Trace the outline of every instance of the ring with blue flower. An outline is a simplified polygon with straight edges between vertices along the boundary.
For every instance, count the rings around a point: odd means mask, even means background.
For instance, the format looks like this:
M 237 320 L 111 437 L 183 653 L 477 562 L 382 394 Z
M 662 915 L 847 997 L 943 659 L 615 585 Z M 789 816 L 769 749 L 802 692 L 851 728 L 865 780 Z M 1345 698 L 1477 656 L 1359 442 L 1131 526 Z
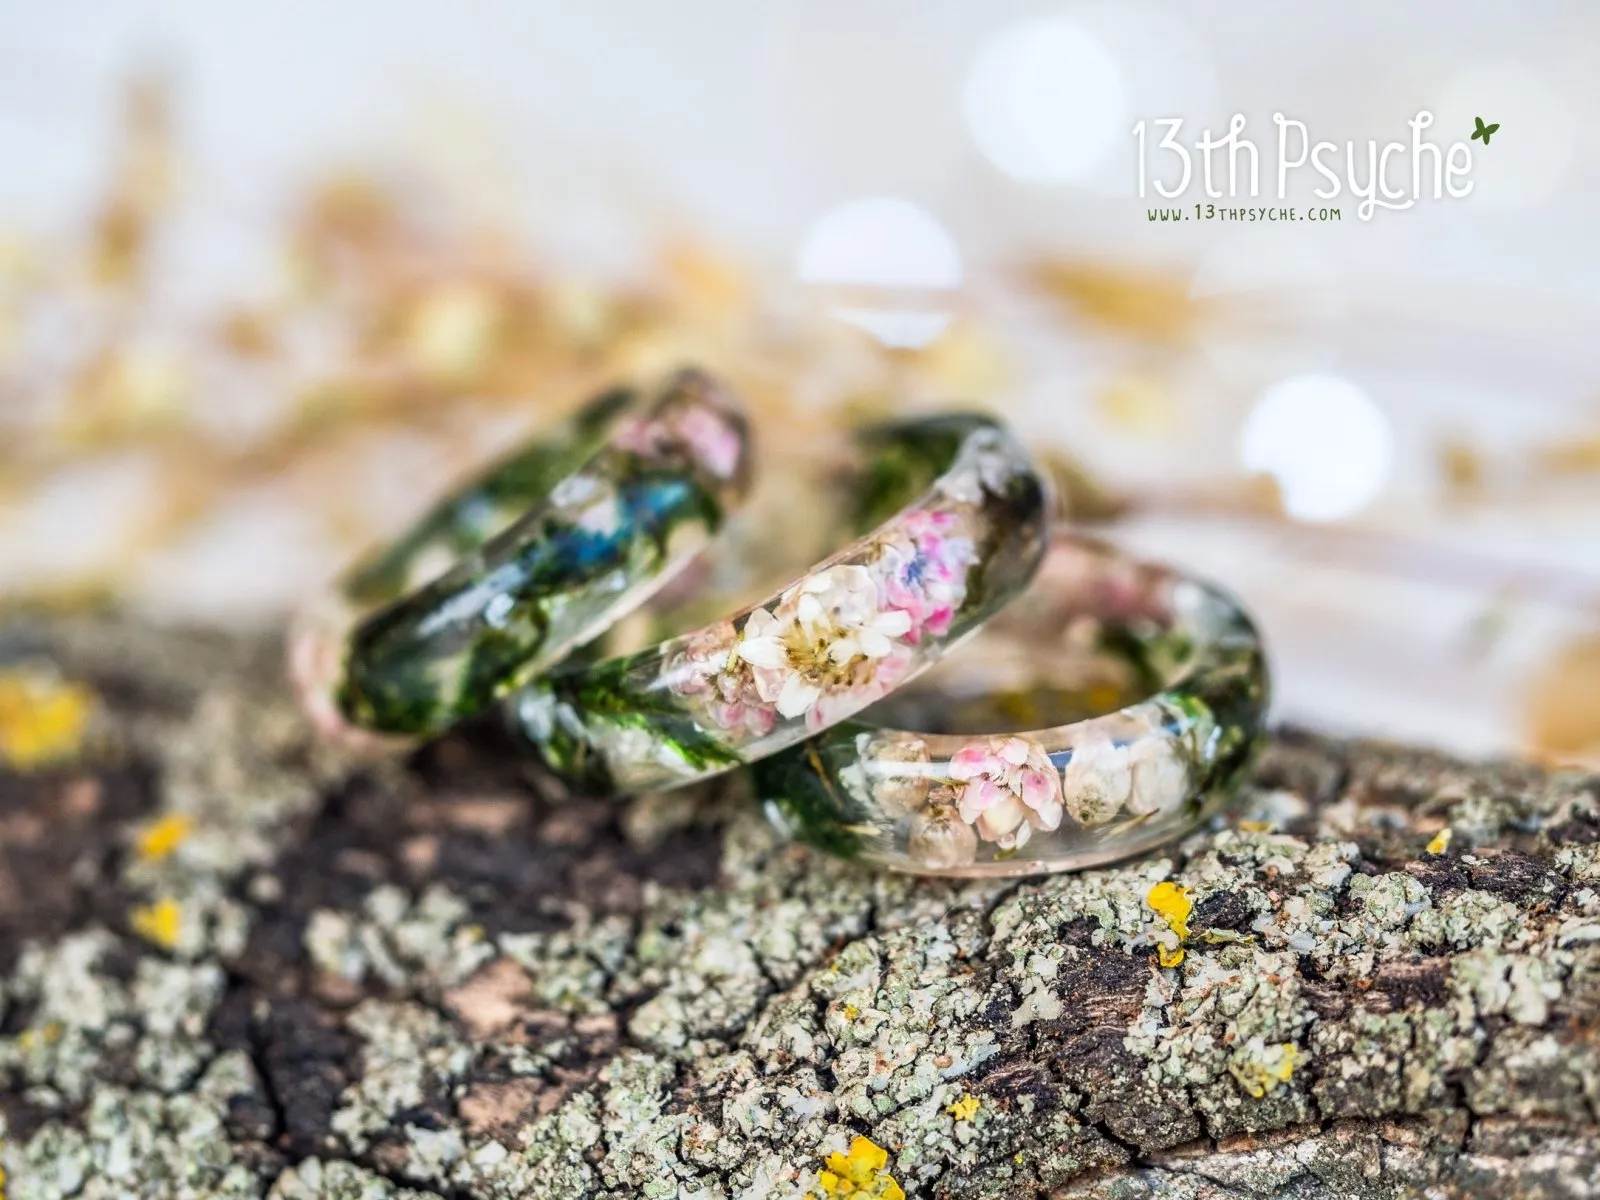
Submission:
M 858 431 L 831 494 L 847 496 L 855 539 L 764 601 L 634 654 L 563 664 L 523 688 L 508 705 L 513 723 L 568 785 L 589 792 L 669 787 L 703 779 L 762 758 L 835 725 L 914 678 L 1026 589 L 1046 545 L 1049 489 L 1020 443 L 1003 425 L 981 414 L 939 414 L 884 423 Z
M 405 741 L 434 734 L 493 705 L 496 700 L 590 640 L 672 580 L 708 542 L 746 495 L 750 476 L 750 435 L 742 404 L 726 387 L 701 370 L 685 368 L 651 388 L 617 388 L 598 396 L 558 428 L 536 437 L 438 502 L 401 537 L 364 558 L 302 614 L 290 639 L 290 670 L 303 705 L 323 733 L 357 744 Z

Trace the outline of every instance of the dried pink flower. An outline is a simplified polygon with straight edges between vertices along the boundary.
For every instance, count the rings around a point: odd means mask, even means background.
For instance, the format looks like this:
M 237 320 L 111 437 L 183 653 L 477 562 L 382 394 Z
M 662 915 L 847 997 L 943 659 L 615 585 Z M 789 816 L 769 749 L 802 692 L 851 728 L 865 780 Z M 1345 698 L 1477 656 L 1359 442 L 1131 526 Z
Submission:
M 961 818 L 974 826 L 980 836 L 1006 850 L 1019 848 L 1027 842 L 1034 830 L 1049 832 L 1059 827 L 1063 812 L 1061 778 L 1041 747 L 1021 737 L 992 737 L 968 744 L 953 756 L 950 767 L 950 778 L 965 783 L 958 806 Z
M 942 637 L 948 631 L 955 613 L 965 598 L 967 573 L 978 558 L 971 538 L 961 535 L 962 521 L 956 513 L 921 508 L 902 516 L 892 534 L 884 539 L 882 554 L 874 567 L 882 583 L 886 605 L 910 617 L 907 641 L 918 645 L 924 633 Z

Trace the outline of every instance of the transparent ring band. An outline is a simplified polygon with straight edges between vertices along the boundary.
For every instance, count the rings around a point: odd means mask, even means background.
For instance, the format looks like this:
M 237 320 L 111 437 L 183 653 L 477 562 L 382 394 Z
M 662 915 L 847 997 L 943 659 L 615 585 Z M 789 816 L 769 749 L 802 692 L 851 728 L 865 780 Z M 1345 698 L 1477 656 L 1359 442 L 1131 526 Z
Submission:
M 591 639 L 669 582 L 709 540 L 748 491 L 750 438 L 741 402 L 709 375 L 688 368 L 650 390 L 619 388 L 596 397 L 555 430 L 534 438 L 445 497 L 398 539 L 363 558 L 300 616 L 290 640 L 290 673 L 306 709 L 323 733 L 351 742 L 405 741 L 434 734 L 493 705 L 496 699 Z
M 853 496 L 853 527 L 871 530 L 762 603 L 636 654 L 560 667 L 528 685 L 509 705 L 513 723 L 569 787 L 586 792 L 664 788 L 692 782 L 753 762 L 841 722 L 916 676 L 1026 589 L 1045 551 L 1048 488 L 1015 436 L 987 416 L 948 413 L 875 425 L 856 433 L 847 474 L 833 490 Z
M 1079 869 L 1145 852 L 1187 832 L 1218 808 L 1241 773 L 1262 728 L 1270 687 L 1263 646 L 1249 617 L 1229 593 L 1162 567 L 1132 560 L 1092 539 L 1060 533 L 1025 600 L 1023 665 L 1047 660 L 1049 642 L 1119 672 L 1109 694 L 1144 697 L 1114 712 L 1022 733 L 913 733 L 869 720 L 841 725 L 755 767 L 754 784 L 770 816 L 794 837 L 834 854 L 912 873 L 968 877 L 1026 875 Z M 982 641 L 965 654 L 984 656 Z

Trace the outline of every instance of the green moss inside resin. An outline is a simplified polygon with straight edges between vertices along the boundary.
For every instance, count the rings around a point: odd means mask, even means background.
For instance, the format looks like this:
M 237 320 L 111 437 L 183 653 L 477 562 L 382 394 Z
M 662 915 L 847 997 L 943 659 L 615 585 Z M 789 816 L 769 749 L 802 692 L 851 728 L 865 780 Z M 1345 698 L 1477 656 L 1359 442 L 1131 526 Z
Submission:
M 483 711 L 643 600 L 722 527 L 728 504 L 743 495 L 748 435 L 741 416 L 722 406 L 715 382 L 690 370 L 675 376 L 651 396 L 625 389 L 604 393 L 555 431 L 497 462 L 472 484 L 435 507 L 403 537 L 348 573 L 343 596 L 362 616 L 350 634 L 334 698 L 343 717 L 357 727 L 402 735 L 424 736 Z
M 721 526 L 722 510 L 714 495 L 689 478 L 643 471 L 629 455 L 615 455 L 609 469 L 615 480 L 617 526 L 598 532 L 549 515 L 511 526 L 463 563 L 419 591 L 370 617 L 355 632 L 340 704 L 359 724 L 401 733 L 421 733 L 475 714 L 527 680 L 548 637 L 554 606 L 581 604 L 603 607 L 608 586 L 621 591 L 620 580 L 645 578 L 667 566 L 674 534 L 692 525 L 708 538 Z
M 833 736 L 825 741 L 811 741 L 757 765 L 760 794 L 769 806 L 769 812 L 791 837 L 837 857 L 854 859 L 860 856 L 874 831 L 870 812 L 839 781 L 839 746 L 853 743 L 857 734 L 868 732 L 866 726 L 847 722 L 831 731 Z

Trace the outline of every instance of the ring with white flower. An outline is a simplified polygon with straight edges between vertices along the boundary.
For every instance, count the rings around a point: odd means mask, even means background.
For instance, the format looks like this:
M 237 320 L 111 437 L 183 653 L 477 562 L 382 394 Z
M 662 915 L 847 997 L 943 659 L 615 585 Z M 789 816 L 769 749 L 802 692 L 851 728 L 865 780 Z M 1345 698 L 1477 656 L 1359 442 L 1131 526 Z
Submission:
M 703 371 L 686 368 L 649 389 L 619 388 L 600 395 L 560 426 L 535 437 L 449 494 L 397 539 L 364 557 L 302 613 L 290 641 L 290 672 L 303 706 L 323 734 L 353 745 L 400 745 L 441 730 L 484 709 L 631 611 L 680 573 L 744 499 L 749 481 L 750 438 L 742 403 Z
M 961 734 L 944 731 L 963 722 L 973 689 L 934 675 L 917 689 L 756 765 L 754 781 L 771 817 L 799 839 L 840 855 L 910 872 L 960 876 L 1007 876 L 1078 869 L 1147 851 L 1189 831 L 1216 811 L 1238 779 L 1261 730 L 1270 689 L 1260 637 L 1239 603 L 1227 592 L 1163 567 L 1134 560 L 1093 539 L 1058 533 L 1032 587 L 977 643 L 941 672 L 952 677 L 968 662 L 988 673 L 977 690 L 984 723 L 1029 711 L 1091 715 L 1024 732 Z M 938 733 L 888 727 L 905 714 Z M 1048 652 L 1052 642 L 1062 650 L 1056 663 Z
M 515 725 L 570 787 L 594 791 L 649 789 L 688 783 L 758 760 L 841 722 L 916 676 L 1025 590 L 1045 551 L 1049 492 L 1040 474 L 1010 432 L 987 416 L 946 414 L 896 421 L 858 431 L 846 472 L 830 482 L 836 497 L 847 496 L 861 536 L 772 597 L 704 628 L 632 655 L 555 669 L 527 686 L 508 706 Z M 543 718 L 553 700 L 584 727 L 580 736 Z M 617 737 L 619 727 L 647 731 L 650 739 Z

